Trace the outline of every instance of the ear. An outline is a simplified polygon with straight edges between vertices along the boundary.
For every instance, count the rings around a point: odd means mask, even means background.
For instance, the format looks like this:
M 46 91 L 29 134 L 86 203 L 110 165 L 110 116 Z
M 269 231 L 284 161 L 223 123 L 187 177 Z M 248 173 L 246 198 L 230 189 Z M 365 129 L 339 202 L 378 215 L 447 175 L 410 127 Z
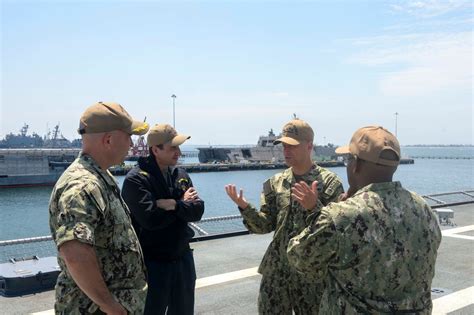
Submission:
M 158 152 L 159 152 L 159 148 L 156 146 L 152 146 L 151 148 L 154 155 L 157 156 Z
M 102 137 L 101 141 L 104 147 L 110 147 L 113 142 L 112 135 L 111 133 L 104 133 L 103 137 Z

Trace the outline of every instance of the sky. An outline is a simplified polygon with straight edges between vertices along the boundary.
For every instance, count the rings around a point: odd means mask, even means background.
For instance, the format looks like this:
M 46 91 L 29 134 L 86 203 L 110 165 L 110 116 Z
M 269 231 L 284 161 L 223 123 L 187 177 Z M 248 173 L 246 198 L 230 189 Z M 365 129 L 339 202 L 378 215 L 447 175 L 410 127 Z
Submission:
M 29 124 L 29 131 L 42 135 L 59 123 L 63 135 L 70 140 L 77 138 L 78 119 L 87 107 L 98 101 L 113 101 L 122 104 L 136 120 L 146 119 L 150 124 L 173 122 L 173 102 L 171 95 L 175 94 L 175 119 L 177 132 L 192 135 L 187 145 L 252 144 L 272 128 L 277 134 L 294 115 L 308 122 L 315 129 L 315 143 L 347 144 L 356 128 L 369 125 L 381 125 L 396 133 L 402 145 L 425 144 L 473 144 L 473 5 L 471 1 L 440 0 L 394 1 L 329 0 L 311 1 L 109 1 L 17 1 L 1 0 L 0 58 L 1 73 L 0 138 L 11 132 L 18 133 L 23 124 Z

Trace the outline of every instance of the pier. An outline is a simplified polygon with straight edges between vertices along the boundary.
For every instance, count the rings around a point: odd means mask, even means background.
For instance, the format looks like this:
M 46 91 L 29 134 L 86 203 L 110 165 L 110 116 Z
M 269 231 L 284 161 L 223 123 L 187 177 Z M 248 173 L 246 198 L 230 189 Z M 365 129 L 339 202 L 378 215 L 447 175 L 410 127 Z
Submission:
M 205 163 L 183 164 L 179 164 L 178 167 L 184 169 L 187 173 L 210 172 L 237 171 L 256 170 L 279 169 L 284 169 L 288 167 L 284 162 L 277 162 L 275 163 Z M 131 165 L 126 165 L 124 166 L 117 166 L 109 169 L 113 175 L 125 175 L 134 167 Z M 343 167 L 344 165 L 343 161 L 333 160 L 328 161 L 317 161 L 317 164 L 322 167 Z M 410 158 L 402 158 L 399 164 L 414 164 L 414 159 Z
M 412 159 L 438 159 L 455 160 L 470 160 L 474 159 L 474 156 L 411 156 Z
M 210 172 L 235 171 L 257 170 L 276 169 L 284 169 L 288 167 L 285 163 L 214 163 L 197 163 L 193 164 L 181 164 L 177 167 L 184 169 L 187 173 Z M 125 175 L 134 167 L 131 165 L 121 166 L 113 167 L 109 169 L 113 175 Z M 321 161 L 317 162 L 319 166 L 324 167 L 339 167 L 344 166 L 343 161 Z

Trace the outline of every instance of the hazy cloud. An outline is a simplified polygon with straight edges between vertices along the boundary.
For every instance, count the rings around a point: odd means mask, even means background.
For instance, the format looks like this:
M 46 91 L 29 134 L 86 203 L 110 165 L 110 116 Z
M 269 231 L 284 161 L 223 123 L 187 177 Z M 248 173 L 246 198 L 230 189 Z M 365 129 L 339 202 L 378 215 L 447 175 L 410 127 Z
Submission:
M 453 33 L 406 34 L 354 39 L 353 43 L 362 51 L 349 58 L 349 62 L 375 67 L 380 66 L 396 68 L 396 70 L 381 72 L 380 87 L 385 94 L 406 95 L 414 95 L 433 91 L 440 88 L 464 88 L 470 86 L 472 78 L 472 32 L 467 32 Z
M 289 95 L 289 93 L 287 92 L 274 92 L 273 95 L 277 97 L 288 97 Z
M 407 13 L 418 17 L 427 18 L 439 16 L 463 8 L 468 8 L 473 6 L 472 1 L 460 0 L 418 0 L 416 1 L 400 1 L 397 3 L 390 5 L 391 9 L 397 12 Z

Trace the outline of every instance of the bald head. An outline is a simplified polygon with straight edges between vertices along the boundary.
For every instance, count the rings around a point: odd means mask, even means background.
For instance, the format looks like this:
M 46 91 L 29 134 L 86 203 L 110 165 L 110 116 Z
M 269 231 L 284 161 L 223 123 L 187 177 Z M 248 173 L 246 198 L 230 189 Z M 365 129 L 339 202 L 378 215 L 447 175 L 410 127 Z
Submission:
M 89 155 L 100 165 L 102 169 L 106 169 L 111 166 L 121 164 L 124 160 L 132 143 L 131 141 L 130 134 L 120 130 L 109 131 L 111 132 L 82 134 L 83 145 L 82 149 L 84 153 Z

